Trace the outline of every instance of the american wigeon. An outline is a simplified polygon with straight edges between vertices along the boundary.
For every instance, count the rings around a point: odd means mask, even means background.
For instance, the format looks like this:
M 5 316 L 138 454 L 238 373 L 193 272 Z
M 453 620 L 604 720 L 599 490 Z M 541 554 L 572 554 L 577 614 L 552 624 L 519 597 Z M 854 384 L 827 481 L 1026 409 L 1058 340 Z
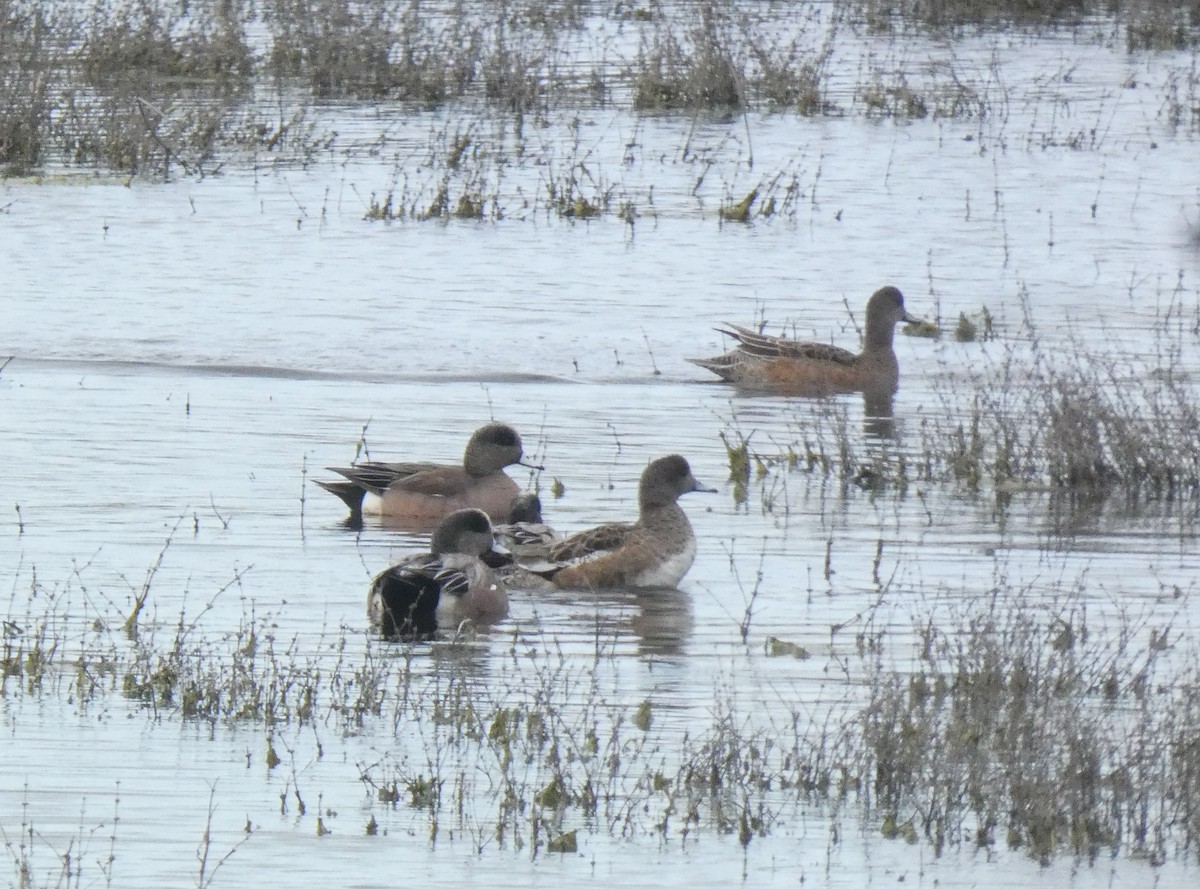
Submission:
M 819 395 L 848 392 L 894 392 L 898 386 L 899 370 L 893 346 L 894 328 L 898 322 L 916 322 L 906 313 L 902 294 L 895 286 L 885 286 L 874 293 L 867 303 L 865 335 L 862 352 L 857 354 L 836 346 L 763 334 L 732 324 L 719 329 L 739 342 L 732 351 L 713 358 L 687 360 L 715 373 L 724 380 L 748 387 L 799 395 Z
M 715 489 L 703 486 L 694 476 L 686 459 L 677 454 L 651 461 L 642 474 L 638 493 L 639 517 L 635 523 L 606 524 L 571 535 L 550 549 L 543 564 L 529 566 L 534 572 L 550 579 L 559 588 L 583 589 L 675 587 L 691 567 L 696 553 L 696 543 L 691 524 L 676 500 L 682 495 L 694 491 L 715 493 Z
M 455 629 L 464 619 L 486 624 L 503 618 L 508 612 L 508 594 L 482 559 L 494 551 L 493 529 L 488 517 L 482 510 L 472 508 L 457 511 L 442 519 L 432 533 L 429 553 L 410 556 L 374 577 L 368 594 L 367 611 L 371 627 L 390 639 L 420 639 L 432 637 L 438 629 Z
M 513 501 L 521 489 L 503 470 L 513 464 L 539 470 L 543 468 L 523 461 L 522 441 L 515 429 L 504 423 L 492 422 L 478 429 L 468 441 L 461 466 L 403 462 L 397 463 L 367 462 L 348 467 L 328 467 L 345 478 L 337 481 L 317 480 L 317 484 L 341 498 L 350 510 L 349 524 L 360 525 L 364 515 L 381 517 L 388 524 L 414 529 L 427 529 L 452 512 L 466 508 L 480 508 L 495 522 L 509 522 Z
M 499 545 L 514 556 L 520 557 L 545 556 L 551 547 L 562 539 L 560 534 L 543 521 L 540 498 L 535 492 L 524 492 L 514 499 L 510 513 L 510 522 L 494 526 L 495 537 Z

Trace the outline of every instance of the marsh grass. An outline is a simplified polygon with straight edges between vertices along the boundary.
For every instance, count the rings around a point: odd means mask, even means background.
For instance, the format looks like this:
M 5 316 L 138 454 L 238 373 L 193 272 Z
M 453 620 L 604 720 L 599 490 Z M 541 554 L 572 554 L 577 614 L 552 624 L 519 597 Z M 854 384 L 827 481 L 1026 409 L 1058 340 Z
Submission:
M 90 83 L 100 86 L 122 83 L 143 87 L 148 83 L 169 79 L 187 79 L 227 87 L 249 78 L 253 71 L 253 58 L 244 33 L 244 21 L 237 16 L 236 4 L 196 3 L 185 7 L 149 2 L 131 4 L 98 4 L 92 8 L 81 44 L 75 52 L 76 59 Z
M 902 0 L 895 2 L 880 0 L 854 0 L 852 5 L 861 8 L 864 18 L 875 30 L 886 31 L 921 28 L 957 34 L 969 29 L 996 29 L 1012 26 L 1029 29 L 1095 29 L 1102 37 L 1112 32 L 1124 33 L 1128 51 L 1182 49 L 1195 46 L 1200 35 L 1200 6 L 1193 0 L 1141 0 L 1135 3 L 1119 4 L 1106 0 L 1004 0 L 982 4 L 971 0 Z
M 654 693 L 621 694 L 597 667 L 616 654 L 616 640 L 598 625 L 593 656 L 569 655 L 528 627 L 509 636 L 409 646 L 380 643 L 349 627 L 308 640 L 277 638 L 273 617 L 248 611 L 233 633 L 206 631 L 207 603 L 171 624 L 145 621 L 136 639 L 101 629 L 120 620 L 101 614 L 86 631 L 64 621 L 58 604 L 39 618 L 36 593 L 8 620 L 4 653 L 6 696 L 62 696 L 85 708 L 117 693 L 154 722 L 177 721 L 264 732 L 268 769 L 295 759 L 284 735 L 322 726 L 348 738 L 364 731 L 394 733 L 396 745 L 356 768 L 366 796 L 368 835 L 379 835 L 401 808 L 419 817 L 431 845 L 453 838 L 480 853 L 495 845 L 535 856 L 585 847 L 590 836 L 701 841 L 708 835 L 730 836 L 743 845 L 792 827 L 797 805 L 816 806 L 835 823 L 855 813 L 882 836 L 927 842 L 937 854 L 961 845 L 1010 848 L 1046 862 L 1063 853 L 1089 862 L 1101 855 L 1126 855 L 1155 863 L 1200 844 L 1200 720 L 1195 649 L 1173 626 L 1191 592 L 1163 590 L 1161 604 L 1097 615 L 1087 580 L 1034 585 L 1012 582 L 1001 568 L 977 590 L 897 589 L 882 579 L 872 604 L 830 632 L 835 655 L 751 628 L 752 595 L 741 627 L 730 626 L 731 640 L 751 657 L 801 664 L 829 657 L 818 708 L 795 705 L 781 685 L 779 707 L 747 709 L 718 676 L 706 715 L 680 722 L 675 703 Z M 886 604 L 902 592 L 910 618 L 907 627 Z M 316 830 L 329 832 L 331 814 L 318 806 Z M 286 779 L 304 816 L 297 773 Z
M 811 115 L 858 113 L 907 121 L 943 118 L 990 120 L 1002 132 L 1010 90 L 998 69 L 966 70 L 951 59 L 917 67 L 906 60 L 861 69 L 848 106 L 840 107 L 830 88 L 830 65 L 849 22 L 906 23 L 916 28 L 1001 27 L 1014 20 L 1032 28 L 1079 27 L 1071 10 L 1105 13 L 1109 29 L 1125 28 L 1130 49 L 1195 45 L 1200 15 L 1191 5 L 1148 2 L 1113 11 L 1100 4 L 835 3 L 758 6 L 720 0 L 601 9 L 592 4 L 545 0 L 516 4 L 445 2 L 399 5 L 378 0 L 269 0 L 263 4 L 227 0 L 100 2 L 79 7 L 17 0 L 0 9 L 0 165 L 10 175 L 30 175 L 54 164 L 86 166 L 137 176 L 209 175 L 231 161 L 255 160 L 264 152 L 302 164 L 314 160 L 314 145 L 336 141 L 336 132 L 312 133 L 313 120 L 328 103 L 381 103 L 410 116 L 452 105 L 462 114 L 502 116 L 513 132 L 602 106 L 715 121 L 755 109 Z M 497 180 L 493 175 L 461 190 L 449 187 L 443 217 L 503 219 L 493 193 Z M 1174 71 L 1168 78 L 1163 114 L 1170 126 L 1196 128 L 1194 72 Z M 598 194 L 558 202 L 556 212 L 571 219 L 609 211 Z M 1096 135 L 1086 129 L 1042 136 L 1042 146 L 1092 147 Z M 631 221 L 646 200 L 609 202 Z M 486 155 L 512 150 L 504 136 L 483 146 Z M 427 199 L 419 210 L 395 219 L 431 218 Z M 772 202 L 764 190 L 758 215 L 771 216 Z
M 1172 71 L 1166 79 L 1163 102 L 1160 114 L 1172 129 L 1194 132 L 1200 131 L 1200 69 L 1195 61 L 1187 71 Z
M 704 109 L 742 109 L 745 105 L 745 66 L 729 50 L 728 21 L 717 3 L 697 4 L 697 17 L 690 22 L 685 33 L 680 33 L 663 19 L 656 20 L 656 28 L 640 52 L 630 76 L 632 83 L 632 105 L 635 110 L 657 112 Z
M 53 73 L 44 44 L 47 35 L 59 27 L 53 14 L 39 5 L 12 3 L 0 8 L 0 166 L 16 175 L 26 175 L 44 162 L 47 153 L 52 105 Z
M 1028 352 L 1005 346 L 998 358 L 987 362 L 972 384 L 979 384 L 965 419 L 926 425 L 922 449 L 975 490 L 984 482 L 996 490 L 1023 484 L 1044 484 L 1060 490 L 1103 495 L 1120 493 L 1127 499 L 1193 500 L 1200 489 L 1200 448 L 1187 430 L 1196 428 L 1198 408 L 1182 367 L 1182 351 L 1188 332 L 1162 329 L 1158 354 L 1136 358 L 1122 354 L 1114 339 L 1111 352 L 1071 340 L 1069 348 L 1043 348 L 1034 334 Z M 945 389 L 941 395 L 949 417 L 962 413 L 956 393 Z
M 1160 864 L 1171 851 L 1164 841 L 1168 825 L 1178 826 L 1184 847 L 1194 847 L 1197 839 L 1195 775 L 1197 750 L 1182 723 L 1195 719 L 1195 707 L 1188 704 L 1198 679 L 1194 666 L 1156 642 L 1169 632 L 1170 622 L 1150 632 L 1148 617 L 1127 615 L 1117 626 L 1093 626 L 1083 588 L 1063 590 L 1048 603 L 1031 601 L 1026 591 L 1001 581 L 992 594 L 970 604 L 954 622 L 922 628 L 916 670 L 884 671 L 874 681 L 861 728 L 867 757 L 862 777 L 875 809 L 884 813 L 884 826 L 908 825 L 939 850 L 965 836 L 981 847 L 1003 844 L 1045 863 L 1062 850 L 1087 861 L 1124 851 Z M 1148 792 L 1165 775 L 1174 773 L 1170 793 Z
M 668 16 L 652 18 L 653 25 L 644 30 L 638 55 L 626 72 L 633 110 L 656 113 L 683 111 L 713 113 L 737 111 L 759 106 L 811 116 L 838 111 L 826 98 L 829 65 L 843 13 L 832 9 L 827 22 L 816 12 L 799 8 L 789 13 L 789 38 L 780 38 L 778 23 L 770 15 L 749 7 L 719 1 L 680 6 Z
M 951 28 L 967 25 L 1003 25 L 1008 24 L 1043 25 L 1078 23 L 1085 14 L 1107 11 L 1110 5 L 1106 0 L 1003 0 L 985 4 L 964 0 L 901 0 L 897 2 L 881 2 L 877 0 L 859 0 L 869 20 L 879 26 L 891 22 L 916 22 L 934 28 Z
M 8 825 L 0 824 L 0 838 L 11 861 L 16 882 L 9 884 L 25 889 L 42 886 L 78 886 L 102 880 L 108 885 L 113 884 L 120 808 L 119 795 L 115 798 L 111 820 L 87 828 L 86 805 L 79 812 L 79 826 L 75 834 L 66 839 L 65 847 L 57 847 L 35 823 L 29 789 L 27 785 L 21 798 L 19 823 L 12 812 L 6 820 Z M 45 864 L 44 855 L 48 852 L 53 863 Z M 16 825 L 16 837 L 10 835 L 9 829 Z
M 1200 4 L 1193 0 L 1174 2 L 1167 0 L 1148 0 L 1132 5 L 1125 29 L 1127 49 L 1131 52 L 1142 50 L 1181 50 L 1196 46 L 1198 41 L 1197 28 L 1200 24 Z
M 273 0 L 267 6 L 266 17 L 274 35 L 268 59 L 268 69 L 275 77 L 303 77 L 316 98 L 376 98 L 384 96 L 410 78 L 412 74 L 392 65 L 389 55 L 396 33 L 396 14 L 389 4 L 378 2 L 352 4 L 331 0 L 309 3 L 302 0 Z M 421 77 L 417 73 L 416 82 L 420 85 Z

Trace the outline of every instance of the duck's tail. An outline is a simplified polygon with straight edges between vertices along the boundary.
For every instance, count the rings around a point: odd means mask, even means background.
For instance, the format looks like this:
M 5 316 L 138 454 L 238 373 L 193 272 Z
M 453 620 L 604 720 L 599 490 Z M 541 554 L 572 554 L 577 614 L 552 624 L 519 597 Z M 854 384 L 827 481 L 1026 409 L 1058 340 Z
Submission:
M 345 503 L 350 512 L 346 522 L 349 526 L 361 528 L 363 521 L 362 505 L 366 491 L 360 486 L 348 480 L 338 480 L 330 481 L 315 479 L 315 483 L 324 489 L 334 494 Z

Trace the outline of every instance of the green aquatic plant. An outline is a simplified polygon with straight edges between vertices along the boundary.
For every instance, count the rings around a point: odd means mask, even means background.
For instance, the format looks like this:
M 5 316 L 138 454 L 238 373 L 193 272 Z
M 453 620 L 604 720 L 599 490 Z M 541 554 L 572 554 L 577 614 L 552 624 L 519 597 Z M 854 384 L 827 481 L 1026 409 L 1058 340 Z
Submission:
M 482 220 L 484 216 L 484 210 L 485 202 L 479 194 L 465 194 L 460 195 L 453 214 L 454 218 L 462 220 Z
M 875 116 L 920 119 L 925 118 L 929 113 L 929 106 L 924 96 L 909 86 L 904 77 L 900 76 L 894 84 L 887 85 L 878 74 L 874 81 L 860 88 L 858 95 L 863 104 L 867 116 Z
M 958 321 L 955 330 L 955 339 L 960 342 L 972 342 L 976 341 L 979 335 L 978 327 L 973 321 L 969 319 L 965 313 L 960 313 Z
M 730 437 L 722 430 L 719 436 L 725 448 L 729 469 L 729 479 L 733 484 L 733 498 L 735 503 L 740 504 L 746 502 L 748 495 L 748 487 L 750 479 L 750 460 L 749 439 L 736 432 L 738 439 L 736 444 L 731 443 Z
M 941 328 L 934 322 L 926 320 L 922 320 L 917 322 L 907 323 L 901 326 L 901 332 L 905 335 L 920 338 L 935 339 L 939 339 L 942 334 Z
M 726 221 L 737 222 L 745 224 L 751 220 L 751 208 L 754 202 L 758 197 L 758 190 L 754 189 L 737 202 L 724 205 L 718 211 L 719 218 Z
M 394 197 L 393 193 L 389 190 L 382 201 L 377 200 L 373 193 L 370 197 L 370 203 L 363 218 L 374 221 L 390 221 L 400 218 L 400 215 L 394 207 L 393 201 Z

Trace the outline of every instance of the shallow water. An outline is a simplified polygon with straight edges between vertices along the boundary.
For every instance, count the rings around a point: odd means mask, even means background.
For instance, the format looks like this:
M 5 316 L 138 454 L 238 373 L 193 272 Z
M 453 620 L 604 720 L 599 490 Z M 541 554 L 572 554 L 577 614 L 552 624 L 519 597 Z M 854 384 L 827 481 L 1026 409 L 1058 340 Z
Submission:
M 0 235 L 7 258 L 0 355 L 15 357 L 0 373 L 4 422 L 0 567 L 12 579 L 7 616 L 13 636 L 46 620 L 74 657 L 128 651 L 121 625 L 143 586 L 151 587 L 141 630 L 161 650 L 176 636 L 226 668 L 247 624 L 302 674 L 406 658 L 404 650 L 367 640 L 362 602 L 369 577 L 422 541 L 369 526 L 358 535 L 341 527 L 342 505 L 310 482 L 366 441 L 374 458 L 456 459 L 471 431 L 492 417 L 515 424 L 546 471 L 539 478 L 549 520 L 564 531 L 634 515 L 637 475 L 650 458 L 679 451 L 719 494 L 686 496 L 700 551 L 679 592 L 652 597 L 513 594 L 512 617 L 472 644 L 435 646 L 412 655 L 423 694 L 463 685 L 485 707 L 546 695 L 575 733 L 600 701 L 631 714 L 646 699 L 655 704 L 648 744 L 669 771 L 681 737 L 701 735 L 724 706 L 749 728 L 787 731 L 793 709 L 819 723 L 859 696 L 866 675 L 854 659 L 857 634 L 885 629 L 884 666 L 910 667 L 926 620 L 948 623 L 1006 583 L 1051 614 L 1074 589 L 1095 628 L 1130 618 L 1140 638 L 1167 627 L 1185 659 L 1196 635 L 1194 503 L 1063 511 L 1047 490 L 1018 491 L 1006 510 L 947 481 L 873 493 L 817 471 L 773 472 L 737 504 L 720 435 L 739 431 L 766 454 L 807 443 L 901 450 L 919 462 L 922 424 L 970 410 L 974 372 L 1027 349 L 1034 333 L 1047 352 L 1089 343 L 1139 369 L 1162 349 L 1164 316 L 1184 344 L 1174 369 L 1194 380 L 1199 209 L 1194 135 L 1172 132 L 1159 117 L 1163 80 L 1188 57 L 1130 57 L 1108 47 L 1047 40 L 982 41 L 957 46 L 958 59 L 986 68 L 997 55 L 1012 95 L 1001 121 L 798 119 L 786 114 L 700 122 L 595 109 L 579 125 L 590 172 L 638 207 L 638 221 L 568 222 L 537 206 L 546 184 L 580 157 L 570 119 L 550 121 L 529 158 L 506 167 L 496 192 L 506 218 L 492 223 L 365 222 L 368 197 L 394 187 L 401 169 L 420 195 L 436 177 L 404 147 L 452 125 L 449 116 L 380 109 L 399 136 L 379 158 L 364 152 L 380 119 L 330 107 L 347 147 L 307 169 L 233 169 L 204 181 L 4 183 Z M 951 846 L 939 859 L 927 844 L 881 839 L 875 819 L 770 790 L 771 829 L 742 848 L 735 831 L 656 832 L 654 812 L 623 811 L 635 774 L 592 824 L 580 823 L 578 854 L 548 854 L 523 839 L 496 840 L 490 791 L 499 769 L 387 708 L 359 723 L 328 712 L 306 724 L 192 720 L 121 697 L 119 677 L 98 677 L 104 691 L 89 701 L 67 692 L 70 676 L 29 692 L 9 677 L 0 713 L 8 740 L 0 784 L 4 839 L 14 861 L 32 861 L 35 886 L 56 881 L 66 851 L 87 880 L 125 885 L 194 881 L 211 796 L 213 884 L 246 885 L 269 874 L 367 886 L 394 877 L 398 860 L 417 882 L 461 884 L 463 876 L 559 886 L 564 878 L 636 881 L 658 864 L 726 883 L 1055 885 L 1135 882 L 1191 886 L 1196 868 L 1179 853 L 1158 868 L 1128 858 L 1038 866 L 1018 851 Z M 752 321 L 853 347 L 866 296 L 886 281 L 902 287 L 910 311 L 945 323 L 988 307 L 1000 337 L 986 344 L 896 337 L 903 377 L 890 439 L 869 437 L 858 397 L 815 400 L 738 394 L 683 360 L 724 349 L 714 324 Z M 463 777 L 461 808 L 432 836 L 425 810 L 379 802 L 372 783 L 436 770 Z M 798 182 L 795 210 L 748 226 L 718 223 L 716 207 L 779 175 Z M 808 660 L 768 656 L 769 636 L 805 647 Z M 1095 127 L 1101 135 L 1071 147 L 1068 135 Z M 534 761 L 524 774 L 536 790 L 546 779 Z M 266 767 L 268 738 L 282 763 Z M 386 837 L 363 836 L 371 817 Z

